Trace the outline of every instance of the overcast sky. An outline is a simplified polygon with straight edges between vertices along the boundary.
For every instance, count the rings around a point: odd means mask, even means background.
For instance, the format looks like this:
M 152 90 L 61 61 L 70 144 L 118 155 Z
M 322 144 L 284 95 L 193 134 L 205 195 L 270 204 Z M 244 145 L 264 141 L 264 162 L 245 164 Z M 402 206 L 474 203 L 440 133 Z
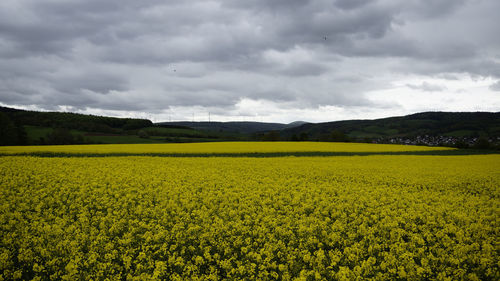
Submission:
M 495 0 L 168 0 L 0 0 L 0 105 L 39 110 L 68 111 L 103 115 L 150 118 L 154 121 L 184 120 L 207 121 L 209 112 L 212 120 L 287 122 L 298 120 L 316 122 L 349 119 L 368 119 L 428 111 L 500 111 L 500 1 Z

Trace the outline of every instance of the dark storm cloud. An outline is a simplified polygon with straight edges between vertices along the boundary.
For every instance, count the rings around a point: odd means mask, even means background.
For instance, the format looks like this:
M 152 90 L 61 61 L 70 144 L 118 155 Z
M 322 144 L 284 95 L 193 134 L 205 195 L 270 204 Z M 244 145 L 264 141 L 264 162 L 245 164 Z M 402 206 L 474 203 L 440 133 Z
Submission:
M 367 98 L 366 91 L 388 88 L 392 73 L 414 74 L 441 77 L 458 73 L 474 76 L 500 78 L 499 52 L 500 46 L 499 20 L 496 14 L 500 7 L 500 1 L 492 0 L 255 0 L 182 1 L 88 0 L 2 0 L 0 6 L 0 102 L 7 104 L 32 105 L 47 108 L 60 105 L 84 108 L 138 110 L 159 109 L 177 106 L 231 107 L 244 99 L 257 99 L 313 107 L 332 105 L 343 107 L 362 106 L 376 106 Z M 421 91 L 438 91 L 436 85 L 408 84 L 407 87 Z M 492 91 L 498 89 L 497 84 L 491 86 Z

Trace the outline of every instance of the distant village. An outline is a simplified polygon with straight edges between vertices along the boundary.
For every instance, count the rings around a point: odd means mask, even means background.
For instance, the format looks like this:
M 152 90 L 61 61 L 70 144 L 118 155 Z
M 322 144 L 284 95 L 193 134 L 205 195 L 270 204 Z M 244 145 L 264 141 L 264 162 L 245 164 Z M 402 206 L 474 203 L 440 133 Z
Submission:
M 464 148 L 470 147 L 485 148 L 491 148 L 498 147 L 500 143 L 500 137 L 492 137 L 488 138 L 484 137 L 463 137 L 441 136 L 435 136 L 426 135 L 422 136 L 418 136 L 411 138 L 406 137 L 394 138 L 380 138 L 373 141 L 373 143 L 386 143 L 397 144 L 416 145 L 439 146 L 444 146 Z

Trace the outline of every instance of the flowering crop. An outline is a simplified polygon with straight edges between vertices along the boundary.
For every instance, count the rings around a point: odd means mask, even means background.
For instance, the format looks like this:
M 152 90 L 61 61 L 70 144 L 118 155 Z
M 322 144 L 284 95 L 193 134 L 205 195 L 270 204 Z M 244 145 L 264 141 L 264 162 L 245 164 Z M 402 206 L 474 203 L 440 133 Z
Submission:
M 407 280 L 436 279 L 499 280 L 499 233 L 500 155 L 444 156 L 381 155 L 340 157 L 216 158 L 122 157 L 42 158 L 26 156 L 0 156 L 0 280 L 325 280 Z
M 60 153 L 83 154 L 215 154 L 228 153 L 232 154 L 237 153 L 278 153 L 301 152 L 399 152 L 450 150 L 452 148 L 417 146 L 378 144 L 346 143 L 310 142 L 215 142 L 213 143 L 165 144 L 118 144 L 96 145 L 71 145 L 37 146 L 10 146 L 0 147 L 0 154 L 33 153 Z

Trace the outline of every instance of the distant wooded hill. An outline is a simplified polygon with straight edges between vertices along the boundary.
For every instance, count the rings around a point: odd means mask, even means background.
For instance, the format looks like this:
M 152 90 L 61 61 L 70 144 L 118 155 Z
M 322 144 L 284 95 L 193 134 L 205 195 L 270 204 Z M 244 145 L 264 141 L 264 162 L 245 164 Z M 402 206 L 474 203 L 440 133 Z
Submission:
M 14 123 L 24 125 L 59 128 L 82 130 L 92 132 L 118 133 L 122 130 L 129 130 L 152 126 L 153 124 L 150 120 L 130 118 L 121 118 L 98 116 L 66 112 L 43 112 L 22 110 L 5 107 L 0 107 L 0 111 L 7 115 Z
M 0 140 L 0 144 L 5 145 L 50 144 L 95 143 L 92 140 L 84 138 L 84 134 L 91 133 L 108 134 L 106 135 L 122 134 L 127 131 L 134 130 L 154 125 L 150 120 L 127 118 L 120 118 L 97 116 L 63 112 L 43 112 L 22 110 L 5 107 L 0 107 L 0 127 L 1 133 Z
M 148 119 L 120 118 L 61 112 L 43 112 L 23 110 L 5 107 L 0 107 L 0 145 L 21 145 L 60 144 L 125 143 L 147 143 L 225 141 L 233 141 L 254 140 L 252 133 L 256 131 L 266 131 L 285 128 L 286 124 L 274 124 L 251 122 L 230 122 L 226 123 L 216 122 L 197 123 L 187 122 L 180 122 L 176 124 L 154 124 Z
M 307 123 L 299 121 L 288 124 L 276 123 L 252 122 L 238 122 L 234 121 L 230 122 L 191 122 L 185 121 L 183 122 L 165 122 L 157 123 L 157 125 L 178 126 L 189 127 L 194 129 L 201 130 L 221 132 L 237 133 L 244 134 L 251 134 L 261 132 L 274 131 L 281 130 L 298 126 Z
M 294 122 L 289 124 L 253 122 L 165 122 L 153 124 L 150 120 L 142 119 L 109 117 L 60 112 L 42 112 L 22 110 L 0 106 L 0 145 L 51 144 L 102 143 L 150 143 L 173 142 L 230 141 L 260 140 L 273 141 L 345 141 L 420 144 L 429 145 L 448 145 L 457 146 L 465 142 L 466 146 L 473 145 L 480 137 L 491 143 L 498 143 L 500 139 L 500 113 L 478 112 L 427 112 L 398 117 L 369 120 L 353 120 L 318 123 Z
M 336 137 L 354 141 L 401 138 L 413 138 L 426 136 L 444 136 L 460 138 L 476 138 L 480 137 L 495 138 L 500 137 L 500 112 L 493 113 L 487 112 L 425 112 L 399 117 L 394 117 L 371 120 L 353 120 L 319 123 L 309 123 L 297 127 L 285 129 L 280 132 L 280 137 L 287 139 L 329 140 Z

